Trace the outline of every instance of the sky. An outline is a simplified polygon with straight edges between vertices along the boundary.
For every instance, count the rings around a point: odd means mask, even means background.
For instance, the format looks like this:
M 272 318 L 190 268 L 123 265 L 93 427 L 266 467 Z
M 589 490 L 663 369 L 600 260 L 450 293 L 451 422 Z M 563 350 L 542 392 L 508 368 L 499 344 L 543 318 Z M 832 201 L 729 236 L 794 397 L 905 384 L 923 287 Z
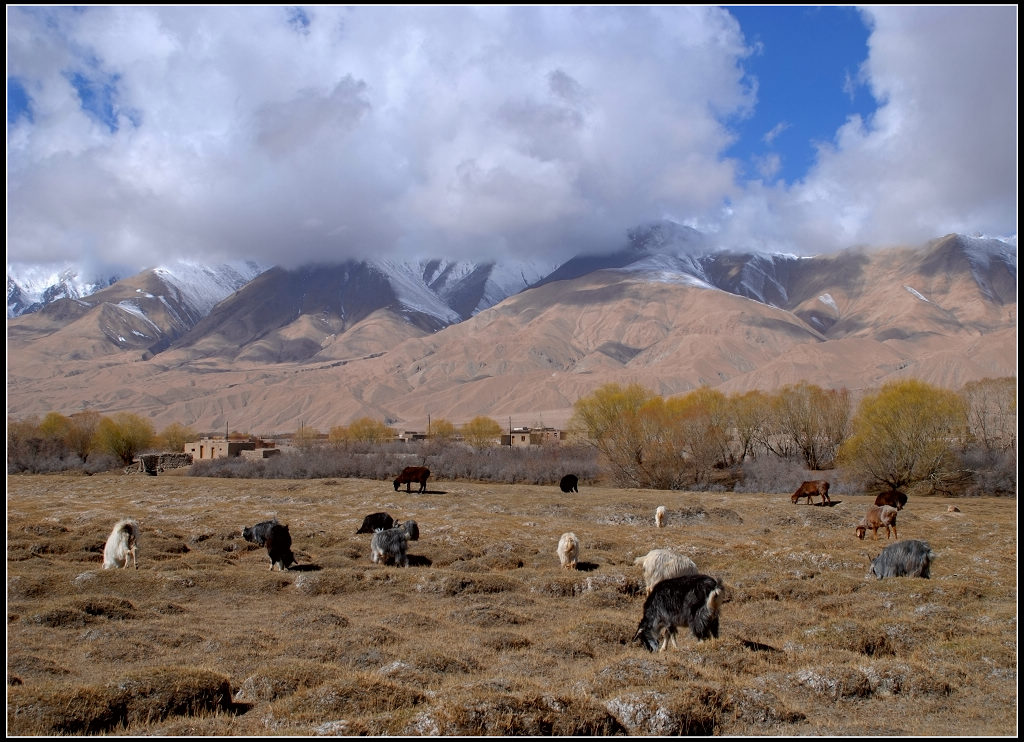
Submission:
M 1017 6 L 1000 6 L 27 6 L 7 5 L 7 264 L 71 264 L 141 269 L 177 259 L 214 263 L 244 258 L 284 266 L 366 257 L 475 259 L 562 258 L 620 248 L 629 229 L 664 218 L 701 230 L 718 249 L 822 254 L 854 246 L 917 244 L 954 232 L 1017 239 Z

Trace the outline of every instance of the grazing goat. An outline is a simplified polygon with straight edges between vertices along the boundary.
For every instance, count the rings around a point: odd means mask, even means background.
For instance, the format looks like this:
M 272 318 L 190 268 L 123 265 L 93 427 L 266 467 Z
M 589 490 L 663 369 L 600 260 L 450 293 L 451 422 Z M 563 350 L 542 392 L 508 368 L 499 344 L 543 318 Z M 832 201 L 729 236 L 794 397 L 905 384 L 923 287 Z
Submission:
M 243 527 L 242 534 L 245 540 L 261 546 L 265 545 L 265 541 L 273 526 L 279 525 L 275 517 L 274 519 L 262 522 L 250 527 Z
M 297 562 L 291 549 L 292 541 L 288 526 L 280 524 L 275 522 L 270 528 L 265 537 L 264 541 L 270 560 L 270 571 L 277 565 L 281 571 L 286 571 L 293 564 Z
M 831 502 L 829 495 L 830 482 L 824 480 L 812 480 L 808 481 L 804 481 L 791 497 L 792 503 L 797 504 L 802 497 L 806 497 L 808 504 L 812 504 L 814 495 L 820 495 L 822 499 L 822 505 L 826 502 Z
M 930 565 L 935 556 L 927 542 L 916 540 L 906 540 L 894 543 L 884 548 L 878 557 L 871 561 L 868 575 L 873 575 L 878 579 L 903 576 L 930 578 Z
M 578 561 L 580 550 L 580 543 L 578 538 L 575 533 L 569 532 L 565 532 L 560 538 L 556 552 L 560 560 L 561 566 L 568 569 L 576 569 L 578 565 Z
M 665 506 L 657 506 L 655 513 L 655 521 L 656 527 L 661 528 L 664 526 L 664 522 L 666 513 L 666 509 Z
M 122 519 L 115 524 L 105 544 L 103 555 L 103 568 L 127 568 L 130 556 L 134 567 L 138 570 L 137 559 L 137 548 L 139 529 L 137 521 L 130 519 Z
M 395 491 L 399 490 L 400 484 L 405 483 L 407 486 L 407 493 L 411 492 L 411 483 L 415 482 L 419 483 L 420 487 L 417 493 L 425 493 L 427 481 L 430 475 L 430 470 L 426 467 L 418 466 L 416 467 L 406 467 L 394 481 L 394 487 Z
M 954 505 L 950 505 L 946 508 L 948 513 L 952 513 L 961 512 L 959 508 Z
M 417 541 L 419 538 L 419 528 L 417 522 L 413 520 L 409 520 L 401 525 L 407 536 L 408 540 L 413 541 Z
M 651 652 L 665 650 L 670 640 L 677 649 L 676 636 L 679 626 L 688 627 L 699 641 L 718 636 L 720 609 L 723 598 L 723 584 L 708 575 L 692 574 L 660 581 L 647 597 L 643 609 L 643 615 L 633 639 L 638 640 Z
M 651 593 L 655 585 L 664 580 L 698 573 L 698 568 L 690 558 L 667 549 L 654 549 L 644 556 L 638 557 L 634 560 L 634 564 L 642 568 L 647 595 Z
M 887 541 L 892 534 L 899 538 L 896 528 L 897 509 L 893 506 L 885 505 L 880 507 L 874 506 L 868 509 L 867 513 L 855 529 L 859 539 L 864 540 L 867 528 L 873 530 L 873 540 L 877 540 L 878 529 L 884 527 L 887 533 Z
M 567 474 L 562 477 L 560 481 L 560 488 L 563 493 L 578 492 L 578 476 L 571 474 Z
M 907 502 L 907 495 L 897 490 L 891 490 L 883 492 L 876 496 L 874 503 L 875 506 L 881 506 L 886 505 L 894 507 L 898 510 L 902 510 Z
M 392 564 L 402 567 L 408 567 L 407 546 L 408 536 L 404 528 L 399 527 L 375 532 L 371 540 L 371 561 L 375 563 Z
M 367 533 L 371 533 L 392 528 L 395 524 L 394 518 L 385 512 L 378 512 L 366 516 L 356 534 Z

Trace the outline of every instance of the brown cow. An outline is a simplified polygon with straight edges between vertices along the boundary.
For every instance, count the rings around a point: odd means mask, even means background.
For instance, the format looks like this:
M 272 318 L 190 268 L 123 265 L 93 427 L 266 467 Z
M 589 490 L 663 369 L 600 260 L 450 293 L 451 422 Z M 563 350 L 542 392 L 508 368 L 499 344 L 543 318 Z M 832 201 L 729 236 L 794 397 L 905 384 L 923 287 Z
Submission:
M 804 481 L 801 485 L 791 497 L 792 503 L 797 504 L 802 497 L 807 497 L 808 504 L 812 504 L 814 495 L 820 495 L 822 498 L 822 503 L 831 502 L 828 492 L 829 492 L 830 482 L 823 480 L 812 480 L 810 481 Z
M 411 492 L 411 483 L 418 482 L 420 486 L 419 493 L 425 493 L 427 480 L 430 475 L 430 470 L 426 467 L 419 466 L 417 467 L 406 467 L 394 481 L 394 487 L 395 491 L 399 490 L 400 484 L 405 483 L 407 486 L 407 492 Z

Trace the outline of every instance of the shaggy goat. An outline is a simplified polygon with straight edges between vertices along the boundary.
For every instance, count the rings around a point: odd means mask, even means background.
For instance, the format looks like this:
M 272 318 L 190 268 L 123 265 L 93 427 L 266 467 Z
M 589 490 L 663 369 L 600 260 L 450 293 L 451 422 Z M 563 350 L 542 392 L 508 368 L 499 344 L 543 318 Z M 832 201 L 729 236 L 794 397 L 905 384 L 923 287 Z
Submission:
M 568 569 L 577 569 L 580 548 L 580 543 L 578 538 L 575 533 L 569 532 L 565 532 L 560 538 L 556 552 L 560 560 L 561 566 Z
M 243 527 L 242 534 L 245 540 L 261 546 L 265 545 L 266 538 L 273 526 L 279 525 L 275 517 L 274 519 L 262 522 L 250 527 Z
M 892 534 L 899 538 L 896 528 L 897 509 L 893 506 L 885 505 L 880 507 L 872 506 L 861 521 L 856 527 L 856 533 L 859 539 L 864 540 L 867 528 L 873 530 L 873 540 L 877 540 L 878 529 L 884 527 L 887 533 L 887 541 Z
M 890 545 L 884 548 L 878 557 L 872 560 L 868 574 L 880 579 L 899 576 L 930 578 L 930 565 L 935 556 L 927 542 L 916 540 L 905 540 Z
M 419 528 L 417 522 L 413 520 L 409 520 L 401 525 L 407 536 L 408 540 L 413 541 L 417 541 L 419 538 Z
M 103 555 L 103 568 L 127 568 L 129 557 L 137 570 L 137 548 L 139 529 L 137 521 L 130 519 L 122 519 L 116 523 L 105 544 Z
M 407 546 L 408 536 L 404 528 L 399 527 L 375 532 L 371 540 L 371 561 L 375 563 L 392 564 L 402 567 L 408 567 Z
M 678 626 L 689 627 L 694 636 L 699 640 L 718 637 L 720 609 L 723 598 L 723 584 L 708 575 L 692 574 L 660 581 L 644 602 L 643 615 L 633 639 L 638 640 L 651 652 L 665 650 L 669 641 L 677 648 L 676 637 Z
M 698 568 L 690 558 L 666 549 L 654 549 L 644 556 L 638 557 L 634 560 L 634 564 L 642 568 L 647 595 L 651 593 L 656 584 L 664 580 L 687 575 L 698 574 Z
M 366 516 L 356 534 L 367 533 L 371 533 L 392 528 L 395 524 L 394 520 L 387 512 L 378 512 Z
M 270 571 L 277 565 L 281 571 L 286 571 L 296 560 L 291 549 L 292 541 L 288 526 L 274 522 L 265 536 L 264 541 L 270 560 Z
M 666 513 L 666 508 L 663 506 L 657 506 L 655 513 L 655 521 L 656 527 L 661 528 L 664 526 L 664 522 Z
M 898 510 L 902 510 L 907 502 L 907 495 L 897 490 L 890 490 L 877 495 L 874 501 L 874 506 L 881 506 L 886 505 L 894 507 Z
M 572 474 L 568 474 L 563 476 L 560 482 L 560 488 L 563 493 L 578 492 L 578 477 Z

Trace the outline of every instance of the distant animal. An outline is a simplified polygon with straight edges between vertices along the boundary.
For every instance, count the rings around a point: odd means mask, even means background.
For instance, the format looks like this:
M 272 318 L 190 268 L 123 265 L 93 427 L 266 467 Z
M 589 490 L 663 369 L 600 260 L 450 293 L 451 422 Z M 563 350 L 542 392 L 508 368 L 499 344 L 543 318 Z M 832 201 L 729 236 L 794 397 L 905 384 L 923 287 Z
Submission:
M 375 532 L 371 540 L 371 561 L 375 563 L 392 564 L 402 567 L 408 567 L 407 546 L 408 536 L 404 528 L 398 527 Z
M 643 609 L 643 615 L 633 639 L 638 640 L 651 652 L 665 650 L 669 641 L 677 648 L 676 635 L 679 627 L 688 627 L 699 641 L 718 636 L 719 628 L 720 610 L 724 595 L 723 585 L 717 579 L 701 574 L 692 574 L 660 581 L 646 598 Z
M 661 528 L 664 526 L 664 522 L 666 513 L 666 509 L 665 506 L 657 506 L 655 513 L 655 521 L 656 527 Z
M 430 470 L 426 467 L 418 466 L 416 467 L 406 467 L 394 481 L 394 488 L 397 492 L 401 484 L 405 483 L 407 487 L 407 492 L 411 492 L 411 483 L 419 483 L 420 487 L 418 493 L 425 493 L 427 481 L 430 475 Z
M 578 492 L 578 477 L 573 474 L 565 474 L 560 481 L 560 488 L 563 493 Z
M 273 523 L 266 535 L 264 541 L 270 560 L 270 571 L 277 565 L 281 571 L 286 571 L 292 565 L 297 563 L 291 548 L 292 540 L 288 526 L 277 523 Z
M 139 527 L 137 521 L 130 519 L 122 519 L 115 524 L 105 544 L 103 555 L 103 568 L 127 568 L 130 557 L 134 567 L 138 570 L 137 559 L 137 550 Z
M 565 532 L 560 538 L 556 552 L 560 560 L 561 566 L 568 569 L 577 569 L 580 550 L 580 542 L 575 533 L 569 532 Z
M 804 481 L 791 497 L 791 501 L 795 504 L 803 497 L 807 497 L 808 504 L 813 503 L 813 496 L 820 495 L 822 499 L 822 503 L 831 502 L 829 495 L 830 482 L 823 480 L 812 480 L 810 481 Z
M 960 510 L 957 506 L 953 505 L 949 505 L 947 508 L 947 513 L 961 512 Z
M 872 506 L 858 525 L 855 530 L 859 539 L 863 540 L 869 528 L 873 533 L 873 540 L 877 540 L 878 529 L 884 527 L 887 533 L 887 540 L 892 534 L 899 538 L 896 528 L 897 508 L 885 504 L 882 506 Z
M 641 567 L 644 579 L 647 595 L 651 593 L 656 584 L 664 580 L 691 574 L 697 574 L 699 570 L 696 565 L 690 558 L 667 549 L 655 549 L 642 556 L 635 559 L 634 564 Z
M 878 579 L 901 576 L 930 578 L 930 566 L 935 556 L 927 542 L 916 540 L 903 540 L 885 547 L 877 557 L 871 561 L 868 574 L 874 576 Z
M 245 540 L 261 546 L 265 545 L 265 540 L 271 529 L 275 525 L 279 525 L 275 517 L 274 519 L 262 522 L 250 527 L 243 527 L 242 534 Z
M 417 541 L 419 538 L 419 528 L 417 522 L 413 520 L 408 520 L 401 525 L 401 526 L 406 533 L 408 540 L 413 541 Z
M 394 518 L 385 512 L 378 512 L 366 516 L 356 534 L 367 533 L 371 533 L 392 528 L 395 524 Z
M 894 507 L 898 510 L 902 510 L 908 500 L 907 495 L 897 490 L 891 490 L 883 492 L 876 496 L 874 503 L 875 506 L 879 506 L 886 505 Z

